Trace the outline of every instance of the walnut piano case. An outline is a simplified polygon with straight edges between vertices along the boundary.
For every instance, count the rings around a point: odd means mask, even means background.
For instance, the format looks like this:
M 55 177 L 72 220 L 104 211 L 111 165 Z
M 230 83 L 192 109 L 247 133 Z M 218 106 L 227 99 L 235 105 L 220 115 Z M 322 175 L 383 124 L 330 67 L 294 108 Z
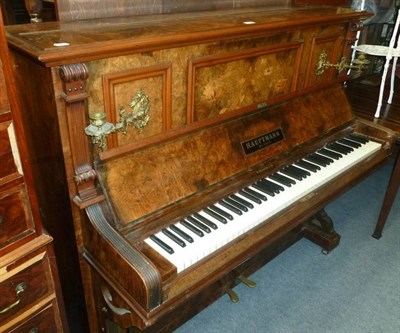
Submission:
M 386 160 L 394 138 L 391 132 L 367 122 L 355 119 L 341 85 L 347 79 L 346 70 L 350 65 L 351 46 L 366 14 L 336 7 L 286 7 L 274 9 L 263 8 L 97 20 L 13 27 L 8 28 L 8 37 L 18 71 L 17 82 L 31 92 L 30 100 L 25 99 L 26 107 L 31 112 L 30 133 L 40 133 L 41 140 L 54 142 L 52 160 L 65 165 L 64 178 L 71 198 L 77 241 L 82 260 L 81 265 L 92 330 L 126 331 L 133 329 L 144 331 L 171 331 L 226 292 L 235 298 L 230 288 L 253 272 L 302 237 L 310 238 L 328 251 L 338 245 L 340 238 L 322 207 Z M 236 234 L 218 243 L 202 241 L 214 248 L 192 258 L 190 253 L 174 260 L 152 243 L 153 236 L 181 227 L 180 223 L 241 195 L 247 189 L 307 157 L 349 136 L 371 150 L 355 159 L 345 157 L 337 172 L 325 175 L 316 183 L 290 199 L 283 190 L 275 195 L 270 194 L 257 219 L 250 208 L 248 222 L 252 227 L 241 229 L 232 221 Z M 58 122 L 58 129 L 50 128 L 49 118 Z M 32 141 L 31 149 L 47 153 Z M 277 205 L 271 212 L 267 204 Z M 38 182 L 45 181 L 37 172 Z M 41 130 L 43 124 L 47 125 L 48 131 Z M 38 88 L 37 81 L 43 82 L 43 87 Z

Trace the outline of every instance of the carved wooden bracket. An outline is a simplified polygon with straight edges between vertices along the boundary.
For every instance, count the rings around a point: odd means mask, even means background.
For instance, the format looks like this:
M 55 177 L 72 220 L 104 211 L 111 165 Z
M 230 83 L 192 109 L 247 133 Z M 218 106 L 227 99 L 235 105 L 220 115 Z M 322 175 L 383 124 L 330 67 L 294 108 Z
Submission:
M 95 198 L 97 194 L 95 182 L 96 177 L 96 173 L 92 166 L 91 156 L 87 139 L 84 130 L 86 126 L 85 107 L 85 103 L 88 97 L 85 87 L 86 81 L 89 76 L 89 72 L 87 66 L 82 63 L 66 65 L 61 66 L 59 71 L 60 77 L 63 83 L 63 92 L 62 96 L 65 101 L 67 120 L 72 159 L 75 173 L 74 180 L 77 186 L 79 201 L 86 201 Z

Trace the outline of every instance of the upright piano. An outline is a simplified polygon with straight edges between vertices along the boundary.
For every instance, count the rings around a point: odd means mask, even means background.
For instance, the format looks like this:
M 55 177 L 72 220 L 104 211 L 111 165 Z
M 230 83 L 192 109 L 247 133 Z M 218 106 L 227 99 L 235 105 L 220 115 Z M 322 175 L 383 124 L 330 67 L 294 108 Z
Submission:
M 235 302 L 238 296 L 231 290 L 238 282 L 253 286 L 248 276 L 304 236 L 315 242 L 327 253 L 338 245 L 340 238 L 323 207 L 387 160 L 395 137 L 391 131 L 354 116 L 343 89 L 343 83 L 350 79 L 349 72 L 359 74 L 368 63 L 361 57 L 352 62 L 352 45 L 367 13 L 339 7 L 308 7 L 256 8 L 48 23 L 8 27 L 8 38 L 25 112 L 26 127 L 31 129 L 28 142 L 36 180 L 41 189 L 42 214 L 57 214 L 61 225 L 72 212 L 91 330 L 111 332 L 170 332 L 227 292 Z M 57 193 L 63 188 L 69 193 L 70 209 Z

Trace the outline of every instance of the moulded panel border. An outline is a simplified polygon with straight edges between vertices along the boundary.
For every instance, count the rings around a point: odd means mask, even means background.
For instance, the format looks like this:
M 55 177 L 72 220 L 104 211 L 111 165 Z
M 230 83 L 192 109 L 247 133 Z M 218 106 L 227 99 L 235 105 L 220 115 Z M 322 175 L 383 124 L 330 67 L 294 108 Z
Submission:
M 103 84 L 104 106 L 107 121 L 112 122 L 114 125 L 117 121 L 116 116 L 115 89 L 116 85 L 132 81 L 157 77 L 161 76 L 162 82 L 162 131 L 165 132 L 171 128 L 172 120 L 172 64 L 161 64 L 163 65 L 158 65 L 139 68 L 113 73 L 106 74 L 102 76 Z M 108 148 L 110 149 L 118 146 L 118 139 L 115 132 L 108 137 Z
M 328 54 L 328 61 L 333 64 L 337 62 L 338 57 L 340 49 L 341 40 L 344 36 L 337 34 L 339 35 L 334 35 L 322 37 L 315 37 L 312 39 L 310 56 L 307 67 L 305 82 L 305 87 L 309 87 L 312 83 L 312 79 L 316 77 L 316 71 L 319 54 L 316 54 L 318 46 L 329 43 L 333 43 L 334 47 L 333 48 L 333 52 L 330 54 Z M 325 75 L 324 73 L 320 78 L 324 77 L 324 80 L 327 81 L 333 80 L 334 72 L 334 68 L 328 68 Z

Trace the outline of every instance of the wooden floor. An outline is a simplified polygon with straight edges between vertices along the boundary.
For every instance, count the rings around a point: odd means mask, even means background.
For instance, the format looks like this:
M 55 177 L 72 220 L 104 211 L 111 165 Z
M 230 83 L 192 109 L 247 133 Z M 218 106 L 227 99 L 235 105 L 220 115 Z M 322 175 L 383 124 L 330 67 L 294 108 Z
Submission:
M 392 104 L 388 104 L 387 101 L 389 93 L 389 86 L 386 84 L 381 112 L 381 116 L 379 119 L 373 118 L 376 110 L 380 87 L 380 77 L 374 78 L 373 77 L 366 81 L 373 81 L 378 82 L 376 86 L 365 84 L 363 84 L 363 80 L 352 80 L 347 82 L 346 92 L 350 103 L 352 105 L 353 109 L 357 116 L 370 120 L 389 128 L 399 133 L 400 135 L 400 79 L 396 77 L 395 84 L 395 92 Z

